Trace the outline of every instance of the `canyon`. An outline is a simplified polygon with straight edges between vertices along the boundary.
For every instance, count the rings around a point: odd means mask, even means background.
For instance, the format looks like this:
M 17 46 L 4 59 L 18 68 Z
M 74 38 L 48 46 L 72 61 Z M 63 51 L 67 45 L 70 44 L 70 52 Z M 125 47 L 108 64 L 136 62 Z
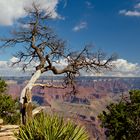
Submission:
M 56 113 L 63 116 L 63 117 L 72 119 L 74 122 L 79 123 L 85 126 L 90 135 L 91 140 L 95 139 L 104 140 L 105 138 L 104 131 L 100 126 L 100 122 L 98 118 L 98 115 L 104 110 L 105 110 L 107 105 L 113 102 L 118 102 L 122 97 L 126 97 L 127 98 L 129 90 L 136 89 L 140 89 L 140 78 L 130 77 L 80 77 L 76 79 L 76 90 L 77 90 L 76 94 L 69 94 L 71 90 L 71 88 L 69 87 L 64 89 L 54 88 L 50 88 L 37 86 L 33 88 L 32 92 L 33 98 L 32 96 L 33 102 L 36 106 L 45 106 L 45 107 L 44 111 L 48 113 Z M 29 79 L 29 77 L 3 77 L 3 79 L 7 82 L 8 86 L 7 92 L 14 98 L 19 98 L 20 94 L 20 93 L 23 88 L 27 83 Z M 50 76 L 51 77 L 42 77 L 36 82 L 39 83 L 52 83 L 55 85 L 60 85 L 62 82 L 62 78 L 64 77 L 54 77 Z

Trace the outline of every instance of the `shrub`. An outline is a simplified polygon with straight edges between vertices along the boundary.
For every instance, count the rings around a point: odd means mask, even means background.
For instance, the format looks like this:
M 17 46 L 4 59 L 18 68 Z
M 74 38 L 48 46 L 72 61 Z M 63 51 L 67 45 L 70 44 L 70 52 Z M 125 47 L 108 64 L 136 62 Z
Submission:
M 13 98 L 9 95 L 4 92 L 6 92 L 6 88 L 7 86 L 5 82 L 5 81 L 0 79 L 0 118 L 2 118 L 6 124 L 9 123 L 13 124 L 18 123 L 20 119 L 20 115 L 18 111 L 17 112 L 19 105 L 18 103 L 17 100 L 11 99 Z
M 73 123 L 69 121 L 65 121 L 62 117 L 58 117 L 57 115 L 51 116 L 53 115 L 47 115 L 41 114 L 41 116 L 36 118 L 31 121 L 30 121 L 24 126 L 20 126 L 19 131 L 20 132 L 15 134 L 18 140 L 54 140 L 88 140 L 88 137 L 87 132 L 86 132 L 84 127 L 78 126 Z
M 108 106 L 107 107 L 107 111 L 103 111 L 103 113 L 98 117 L 101 119 L 102 123 L 102 128 L 103 126 L 106 130 L 105 133 L 107 137 L 111 140 L 140 140 L 140 90 L 133 90 L 129 92 L 130 95 L 130 99 L 128 101 L 124 99 L 123 99 L 118 103 L 117 104 L 113 103 Z
M 7 83 L 6 85 L 5 81 L 0 78 L 0 93 L 4 93 L 5 92 L 7 88 Z
M 20 118 L 20 113 L 18 111 L 18 102 L 15 102 L 17 101 L 11 98 L 13 97 L 9 96 L 11 95 L 5 94 L 0 93 L 0 116 L 2 119 L 3 117 L 4 123 L 8 124 L 6 123 L 14 124 L 19 122 Z

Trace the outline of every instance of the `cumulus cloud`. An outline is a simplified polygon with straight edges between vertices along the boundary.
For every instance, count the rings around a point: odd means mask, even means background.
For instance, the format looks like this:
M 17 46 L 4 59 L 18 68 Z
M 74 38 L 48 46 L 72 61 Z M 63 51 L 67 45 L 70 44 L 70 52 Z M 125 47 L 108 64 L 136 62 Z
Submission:
M 126 16 L 131 16 L 140 17 L 140 11 L 135 11 L 137 10 L 132 11 L 128 10 L 129 11 L 125 10 L 120 10 L 119 13 Z
M 3 76 L 11 76 L 15 75 L 16 77 L 16 72 L 17 74 L 18 76 L 19 74 L 17 72 L 17 71 L 15 68 L 10 67 L 9 62 L 11 61 L 0 61 L 0 77 Z
M 13 66 L 11 65 L 15 62 L 17 62 L 18 58 L 14 57 L 13 57 L 7 61 L 0 61 L 0 77 L 3 76 L 27 76 L 32 74 L 33 70 L 33 65 L 30 65 L 30 68 L 29 66 L 26 72 L 24 72 L 22 70 L 22 65 L 26 62 L 20 62 L 22 63 Z
M 23 65 L 27 63 L 28 62 L 25 62 L 23 61 L 18 64 L 12 65 L 13 63 L 18 61 L 19 59 L 15 57 L 13 57 L 7 61 L 0 61 L 0 77 L 3 76 L 31 76 L 32 74 L 35 70 L 35 68 L 38 64 L 38 62 L 34 62 L 34 61 L 29 65 L 28 66 L 28 67 L 25 72 L 23 72 L 22 67 Z M 53 62 L 53 65 L 57 67 L 57 68 L 61 68 L 67 66 L 68 64 L 67 59 L 60 59 L 59 61 Z M 46 74 L 50 75 L 50 71 L 49 73 Z
M 119 11 L 119 14 L 126 16 L 136 17 L 140 17 L 140 3 L 137 3 L 135 6 L 134 5 L 132 10 L 128 10 L 124 9 Z
M 18 58 L 14 57 L 13 56 L 10 60 L 10 62 L 12 62 L 13 63 L 18 61 Z
M 128 60 L 121 59 L 117 59 L 117 60 L 113 62 L 116 66 L 116 68 L 118 71 L 129 72 L 135 71 L 138 67 L 139 69 L 138 63 L 133 63 L 126 61 Z
M 54 65 L 58 67 L 64 67 L 68 65 L 68 63 L 67 59 L 60 59 L 59 61 L 53 62 L 53 66 Z
M 108 76 L 123 77 L 140 77 L 140 65 L 137 63 L 133 63 L 126 61 L 128 60 L 121 59 L 117 59 L 117 60 L 113 62 L 115 67 L 113 67 L 115 68 L 111 70 L 113 71 L 107 71 L 103 73 L 100 74 L 103 76 Z
M 81 70 L 81 75 L 84 76 L 107 76 L 124 77 L 140 77 L 140 65 L 137 63 L 133 63 L 126 61 L 128 60 L 121 59 L 117 59 L 117 60 L 113 62 L 115 66 L 115 68 L 111 71 L 104 71 L 104 73 L 92 74 L 94 73 L 89 73 L 82 71 Z M 7 61 L 0 61 L 0 77 L 3 76 L 31 76 L 32 72 L 34 72 L 34 67 L 36 64 L 36 62 L 33 62 L 30 66 L 25 73 L 23 73 L 22 68 L 22 62 L 20 65 L 16 65 L 13 67 L 11 67 L 11 63 L 16 61 L 18 59 L 14 57 Z M 53 63 L 57 68 L 61 68 L 67 66 L 68 63 L 66 59 L 61 59 L 61 60 L 55 63 Z M 51 73 L 45 73 L 49 75 Z
M 7 66 L 7 61 L 0 61 L 0 69 L 5 69 Z
M 127 61 L 127 60 L 122 59 L 118 59 L 114 61 L 113 62 L 113 63 L 115 67 L 110 71 L 111 70 L 107 71 L 109 70 L 104 71 L 101 73 L 86 73 L 83 71 L 82 70 L 82 75 L 91 76 L 106 76 L 121 77 L 140 77 L 140 65 L 137 63 L 132 63 Z
M 25 7 L 31 7 L 33 2 L 38 3 L 36 4 L 40 4 L 41 8 L 46 11 L 49 9 L 52 13 L 52 18 L 61 18 L 61 17 L 56 11 L 58 2 L 60 1 L 58 0 L 0 0 L 0 24 L 5 25 L 12 25 L 14 21 L 18 19 L 19 18 L 26 16 L 26 14 L 24 10 Z
M 87 28 L 87 22 L 83 21 L 84 22 L 81 22 L 73 28 L 74 29 L 72 30 L 76 32 L 81 30 Z

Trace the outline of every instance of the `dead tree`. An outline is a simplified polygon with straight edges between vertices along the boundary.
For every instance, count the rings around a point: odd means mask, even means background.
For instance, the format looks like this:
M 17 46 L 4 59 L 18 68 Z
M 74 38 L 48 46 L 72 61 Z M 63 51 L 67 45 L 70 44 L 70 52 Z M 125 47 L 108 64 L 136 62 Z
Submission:
M 22 110 L 26 108 L 23 107 L 32 102 L 32 100 L 31 96 L 28 96 L 30 98 L 26 98 L 28 93 L 31 93 L 32 88 L 37 85 L 39 85 L 43 86 L 44 85 L 40 84 L 35 83 L 40 76 L 41 74 L 46 72 L 51 71 L 56 75 L 61 75 L 65 76 L 64 83 L 61 87 L 61 88 L 65 87 L 70 84 L 75 90 L 74 85 L 74 78 L 79 75 L 81 70 L 87 71 L 98 72 L 105 69 L 109 69 L 109 71 L 112 67 L 112 61 L 114 60 L 114 56 L 113 55 L 107 58 L 107 57 L 103 52 L 99 51 L 96 53 L 91 51 L 89 45 L 87 45 L 79 52 L 69 52 L 67 48 L 66 49 L 66 44 L 64 40 L 59 39 L 49 26 L 47 26 L 47 21 L 51 19 L 51 11 L 47 14 L 38 6 L 34 3 L 32 9 L 26 9 L 27 15 L 27 17 L 19 21 L 22 26 L 16 29 L 12 32 L 12 34 L 11 38 L 7 38 L 1 39 L 1 44 L 3 41 L 2 47 L 14 47 L 16 46 L 22 49 L 15 54 L 15 57 L 19 59 L 14 64 L 22 63 L 24 62 L 23 66 L 23 70 L 25 70 L 31 65 L 35 63 L 33 62 L 37 62 L 34 73 L 31 78 L 27 84 L 23 89 L 21 93 L 20 100 L 21 105 L 22 103 Z M 54 64 L 59 63 L 59 61 L 64 59 L 65 61 L 66 59 L 67 65 L 60 68 L 59 68 Z M 51 84 L 45 84 L 44 86 L 48 87 L 55 87 L 55 85 Z M 26 110 L 24 110 L 23 115 L 27 114 L 26 113 Z

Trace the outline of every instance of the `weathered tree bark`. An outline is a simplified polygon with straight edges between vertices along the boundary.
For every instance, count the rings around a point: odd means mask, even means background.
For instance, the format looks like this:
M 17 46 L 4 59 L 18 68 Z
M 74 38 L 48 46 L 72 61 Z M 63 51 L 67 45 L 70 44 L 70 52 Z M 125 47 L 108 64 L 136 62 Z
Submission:
M 21 120 L 22 124 L 26 124 L 26 122 L 32 118 L 32 95 L 31 91 L 33 87 L 34 84 L 40 76 L 41 74 L 41 70 L 37 70 L 31 78 L 28 83 L 22 91 L 20 96 L 21 110 L 21 116 L 22 114 Z
M 41 74 L 41 70 L 37 70 L 31 78 L 28 83 L 24 88 L 21 93 L 20 98 L 20 103 L 23 104 L 24 103 L 24 99 L 27 88 L 31 91 L 33 87 L 33 86 L 37 80 L 40 76 Z M 31 98 L 29 102 L 33 101 L 31 100 Z

